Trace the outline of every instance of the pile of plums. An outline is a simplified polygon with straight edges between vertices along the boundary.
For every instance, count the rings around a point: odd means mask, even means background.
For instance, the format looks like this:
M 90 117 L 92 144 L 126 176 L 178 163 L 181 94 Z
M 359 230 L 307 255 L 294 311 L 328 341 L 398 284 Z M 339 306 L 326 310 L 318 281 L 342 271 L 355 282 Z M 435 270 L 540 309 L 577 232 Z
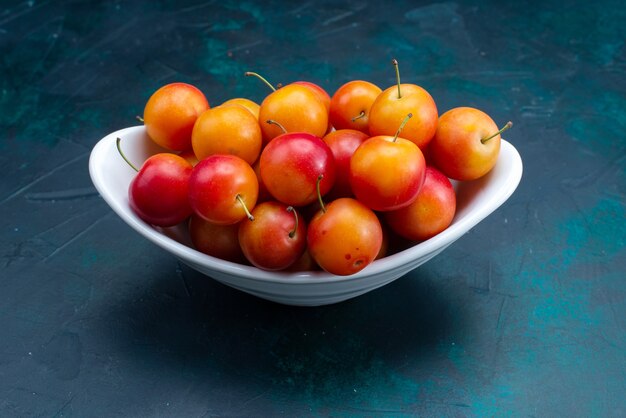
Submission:
M 456 209 L 455 191 L 450 180 L 471 181 L 488 173 L 495 164 L 500 150 L 501 132 L 511 126 L 510 121 L 500 130 L 486 113 L 471 107 L 454 108 L 439 116 L 435 102 L 429 93 L 417 84 L 401 84 L 397 61 L 393 60 L 397 83 L 383 91 L 369 81 L 355 80 L 342 85 L 332 96 L 313 82 L 299 81 L 276 88 L 257 73 L 245 73 L 263 81 L 272 90 L 259 105 L 245 98 L 234 98 L 212 108 L 200 89 L 185 83 L 174 83 L 163 86 L 150 97 L 144 109 L 143 120 L 147 134 L 154 142 L 170 151 L 154 155 L 146 160 L 130 184 L 129 205 L 144 222 L 167 228 L 185 222 L 195 249 L 212 256 L 238 263 L 249 263 L 262 269 L 302 271 L 320 268 L 337 275 L 351 275 L 393 250 L 395 241 L 417 242 L 427 240 L 447 228 L 453 220 Z

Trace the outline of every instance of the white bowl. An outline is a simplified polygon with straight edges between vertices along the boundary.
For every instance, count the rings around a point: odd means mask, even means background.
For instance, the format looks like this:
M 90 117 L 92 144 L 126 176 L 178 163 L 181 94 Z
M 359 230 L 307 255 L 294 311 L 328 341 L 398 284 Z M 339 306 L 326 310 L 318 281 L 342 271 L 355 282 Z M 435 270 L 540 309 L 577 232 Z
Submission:
M 143 236 L 172 254 L 191 267 L 225 284 L 265 299 L 289 305 L 316 306 L 335 303 L 355 297 L 382 286 L 404 275 L 437 255 L 504 203 L 514 192 L 520 181 L 523 169 L 520 155 L 511 144 L 503 140 L 497 164 L 489 174 L 473 182 L 454 183 L 457 190 L 457 212 L 452 224 L 444 231 L 428 240 L 374 262 L 356 274 L 349 276 L 336 276 L 322 271 L 302 272 L 269 272 L 250 266 L 237 264 L 206 255 L 192 248 L 184 225 L 167 229 L 153 227 L 136 216 L 129 206 L 128 197 L 128 187 L 135 173 L 120 156 L 116 148 L 116 137 L 122 138 L 121 146 L 127 157 L 138 166 L 150 155 L 163 151 L 149 139 L 143 126 L 124 129 L 111 133 L 97 143 L 90 156 L 89 168 L 92 181 L 103 198 L 124 221 Z

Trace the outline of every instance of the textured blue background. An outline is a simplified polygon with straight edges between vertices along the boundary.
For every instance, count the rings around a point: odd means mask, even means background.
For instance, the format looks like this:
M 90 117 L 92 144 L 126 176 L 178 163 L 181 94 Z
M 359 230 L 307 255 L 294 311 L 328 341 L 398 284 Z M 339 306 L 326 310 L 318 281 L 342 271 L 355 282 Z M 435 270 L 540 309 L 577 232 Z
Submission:
M 557 416 L 626 417 L 626 8 L 621 1 L 573 2 L 546 1 L 533 4 L 392 2 L 337 1 L 300 3 L 232 1 L 90 2 L 24 2 L 0 3 L 0 361 L 0 416 L 345 416 Z M 262 72 L 274 83 L 307 79 L 332 92 L 349 79 L 364 78 L 385 88 L 395 82 L 390 58 L 399 59 L 404 82 L 421 84 L 433 95 L 441 112 L 459 105 L 479 106 L 501 124 L 511 119 L 516 125 L 505 137 L 519 149 L 526 167 L 521 185 L 507 203 L 441 255 L 395 283 L 346 303 L 320 308 L 293 308 L 266 302 L 225 287 L 190 270 L 130 230 L 98 196 L 88 176 L 87 161 L 92 146 L 107 133 L 134 124 L 151 92 L 165 83 L 184 80 L 200 87 L 214 105 L 236 95 L 262 100 L 266 87 L 241 75 L 247 70 Z

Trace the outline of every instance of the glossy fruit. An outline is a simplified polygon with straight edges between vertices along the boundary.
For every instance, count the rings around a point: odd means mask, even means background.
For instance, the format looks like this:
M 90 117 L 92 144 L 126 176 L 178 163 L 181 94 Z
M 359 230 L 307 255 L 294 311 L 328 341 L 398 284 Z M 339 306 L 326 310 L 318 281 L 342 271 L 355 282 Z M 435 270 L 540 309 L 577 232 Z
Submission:
M 353 80 L 341 86 L 332 97 L 330 104 L 329 114 L 330 122 L 335 129 L 354 129 L 369 134 L 369 115 L 372 104 L 382 91 L 379 87 L 372 83 L 361 80 Z
M 456 197 L 454 189 L 449 179 L 439 171 L 432 167 L 426 167 L 425 181 L 416 199 L 408 206 L 395 211 L 391 211 L 384 214 L 386 222 L 394 232 L 403 237 L 413 241 L 421 241 L 431 238 L 444 230 L 452 223 L 456 210 Z
M 240 223 L 238 235 L 241 248 L 247 259 L 255 266 L 267 270 L 282 270 L 296 262 L 302 255 L 306 247 L 306 227 L 304 221 L 293 207 L 274 201 L 267 201 L 257 205 L 252 212 L 253 220 L 245 220 Z
M 221 225 L 227 225 L 237 223 L 248 216 L 248 211 L 252 210 L 256 204 L 258 193 L 258 184 L 255 173 L 248 163 L 236 156 L 230 155 L 212 155 L 199 162 L 193 169 L 189 182 L 189 200 L 194 213 L 206 220 Z
M 219 106 L 238 105 L 242 106 L 253 114 L 258 121 L 259 115 L 260 105 L 249 99 L 243 98 L 234 98 L 226 101 Z
M 360 145 L 351 158 L 350 167 L 350 182 L 352 190 L 358 200 L 374 210 L 385 211 L 398 209 L 411 203 L 416 197 L 423 183 L 425 170 L 425 161 L 421 151 L 414 143 L 403 138 L 388 136 L 377 136 L 368 139 Z
M 292 84 L 305 86 L 311 90 L 317 97 L 322 103 L 328 111 L 330 107 L 331 98 L 327 91 L 320 86 L 314 83 L 307 81 L 297 81 L 292 83 Z
M 271 141 L 263 150 L 260 159 L 260 171 L 263 183 L 272 196 L 276 199 L 288 205 L 299 206 L 307 205 L 317 199 L 317 182 L 320 175 L 324 176 L 320 183 L 320 190 L 322 195 L 326 194 L 331 188 L 335 180 L 335 164 L 332 152 L 326 143 L 316 136 L 306 133 L 288 133 L 280 136 Z
M 166 153 L 160 153 L 148 158 L 130 184 L 129 189 L 129 204 L 131 208 L 141 219 L 150 224 L 163 227 L 174 226 L 185 220 L 191 215 L 192 211 L 188 201 L 189 182 L 193 167 L 184 159 L 174 154 Z
M 244 263 L 245 259 L 244 255 L 240 247 L 238 237 L 239 224 L 225 225 L 218 225 L 207 221 L 196 215 L 192 215 L 189 224 L 189 229 L 190 237 L 195 248 L 199 251 L 211 256 L 225 260 L 238 263 Z
M 297 81 L 291 84 L 301 85 L 306 87 L 310 89 L 324 105 L 326 109 L 327 115 L 330 108 L 330 104 L 331 98 L 327 91 L 320 86 L 314 83 L 306 81 Z M 331 123 L 329 118 L 328 120 L 326 132 L 327 133 L 331 132 L 333 127 Z
M 353 195 L 349 180 L 350 168 L 350 161 L 352 156 L 356 150 L 368 137 L 365 133 L 351 129 L 341 129 L 329 133 L 322 140 L 328 145 L 332 152 L 334 157 L 336 169 L 336 176 L 335 183 L 329 195 L 331 199 L 341 197 L 352 197 Z
M 167 149 L 175 151 L 183 151 L 191 148 L 191 135 L 194 124 L 200 114 L 209 108 L 209 103 L 203 93 L 194 86 L 184 83 L 174 83 L 163 86 L 151 96 L 146 104 L 143 117 L 144 123 L 148 136 L 159 145 Z
M 447 176 L 456 180 L 467 181 L 476 179 L 481 177 L 490 171 L 496 163 L 499 155 L 501 140 L 500 133 L 511 126 L 510 121 L 500 132 L 494 121 L 485 113 L 477 109 L 468 107 L 458 107 L 445 112 L 440 118 L 436 134 L 430 146 L 429 153 L 435 165 Z
M 259 119 L 265 144 L 284 132 L 277 125 L 262 123 L 268 120 L 278 121 L 288 132 L 305 132 L 321 138 L 326 133 L 328 125 L 328 113 L 323 103 L 318 99 L 316 94 L 308 87 L 296 84 L 291 84 L 277 90 L 266 97 L 260 107 Z
M 397 73 L 397 85 L 388 88 L 379 95 L 371 106 L 369 118 L 369 131 L 372 136 L 385 135 L 394 135 L 395 131 L 407 114 L 410 113 L 414 115 L 403 130 L 402 137 L 413 142 L 422 149 L 426 147 L 435 134 L 437 128 L 438 114 L 435 102 L 430 94 L 423 88 L 414 84 L 401 84 L 398 70 Z M 393 61 L 397 71 L 397 61 Z
M 229 154 L 238 156 L 250 164 L 254 163 L 260 153 L 262 141 L 262 136 L 258 121 L 247 109 L 239 105 L 227 105 L 208 109 L 199 116 L 192 131 L 192 145 L 195 154 L 199 161 L 213 154 Z
M 341 198 L 331 202 L 325 206 L 325 211 L 321 210 L 314 216 L 309 225 L 307 235 L 308 250 L 313 258 L 324 270 L 337 275 L 351 275 L 363 269 L 373 261 L 379 253 L 383 237 L 381 225 L 375 213 L 357 200 L 350 198 Z

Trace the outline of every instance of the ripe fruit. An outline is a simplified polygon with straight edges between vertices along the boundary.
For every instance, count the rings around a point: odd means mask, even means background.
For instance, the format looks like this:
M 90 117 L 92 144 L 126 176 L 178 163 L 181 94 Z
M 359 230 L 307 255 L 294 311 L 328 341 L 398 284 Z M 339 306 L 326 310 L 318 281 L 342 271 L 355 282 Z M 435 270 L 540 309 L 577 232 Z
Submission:
M 510 121 L 500 130 L 492 119 L 485 113 L 477 109 L 469 107 L 458 107 L 448 111 L 440 117 L 436 135 L 431 144 L 429 153 L 435 165 L 447 176 L 456 180 L 465 181 L 473 180 L 481 177 L 490 171 L 496 163 L 499 155 L 501 139 L 500 134 L 512 126 Z
M 382 91 L 379 87 L 369 82 L 360 80 L 353 80 L 342 85 L 334 94 L 330 102 L 329 116 L 330 122 L 335 129 L 353 129 L 369 134 L 369 115 L 372 104 Z
M 276 90 L 268 81 L 255 73 L 247 72 L 247 76 L 253 75 L 261 79 L 274 91 L 265 98 L 261 104 L 259 116 L 264 142 L 265 144 L 284 132 L 279 127 L 273 124 L 262 123 L 269 120 L 274 120 L 284 127 L 289 132 L 305 132 L 320 137 L 324 135 L 328 128 L 328 111 L 326 107 L 318 97 L 319 93 L 312 91 L 312 86 L 293 83 Z
M 310 134 L 301 132 L 283 134 L 271 141 L 262 151 L 260 159 L 260 171 L 262 180 L 270 194 L 276 199 L 288 205 L 297 206 L 304 206 L 317 199 L 317 188 L 318 178 L 321 174 L 323 178 L 319 186 L 321 195 L 326 194 L 331 188 L 335 180 L 335 161 L 331 150 L 320 138 Z
M 196 118 L 210 106 L 203 93 L 194 86 L 184 83 L 172 83 L 159 88 L 149 99 L 144 110 L 143 120 L 148 136 L 159 145 L 167 149 L 175 151 L 183 151 L 191 148 L 191 134 Z
M 324 270 L 337 275 L 348 275 L 356 273 L 371 263 L 379 253 L 382 241 L 382 227 L 375 213 L 357 200 L 350 198 L 341 198 L 333 201 L 324 207 L 312 218 L 307 231 L 307 239 L 308 249 L 312 257 Z
M 248 163 L 236 156 L 230 155 L 212 155 L 201 161 L 194 167 L 189 180 L 189 200 L 194 213 L 206 220 L 221 225 L 227 225 L 236 223 L 245 218 L 251 216 L 249 212 L 256 204 L 258 193 L 258 184 L 255 173 Z
M 237 263 L 245 263 L 245 258 L 239 244 L 238 235 L 239 224 L 225 225 L 218 225 L 207 221 L 196 215 L 192 215 L 189 224 L 189 229 L 190 237 L 195 248 L 199 251 L 211 256 Z
M 403 237 L 413 241 L 422 241 L 430 238 L 443 231 L 452 223 L 456 210 L 456 198 L 454 189 L 449 179 L 439 171 L 432 167 L 427 167 L 426 170 L 424 183 L 416 199 L 410 205 L 395 211 L 391 211 L 384 214 L 386 222 L 394 232 Z
M 244 98 L 234 98 L 228 100 L 224 102 L 221 106 L 232 105 L 238 105 L 242 106 L 252 113 L 258 121 L 260 105 L 251 100 Z
M 372 136 L 383 135 L 393 135 L 396 128 L 408 113 L 412 113 L 413 117 L 403 130 L 403 137 L 415 143 L 420 149 L 424 149 L 436 133 L 438 113 L 434 100 L 426 90 L 414 84 L 401 84 L 397 60 L 392 60 L 396 70 L 397 85 L 384 90 L 376 99 L 371 107 L 369 117 L 369 131 Z
M 125 157 L 120 147 L 120 137 L 116 142 L 119 153 L 137 174 L 130 183 L 128 193 L 130 207 L 142 220 L 156 226 L 167 227 L 176 225 L 188 218 L 192 212 L 188 199 L 189 182 L 192 170 L 191 164 L 181 157 L 170 153 L 161 153 L 154 155 L 147 159 L 139 170 Z
M 253 219 L 242 221 L 239 225 L 238 237 L 241 248 L 247 259 L 257 267 L 268 270 L 281 270 L 287 268 L 298 260 L 304 252 L 306 247 L 306 227 L 304 222 L 293 207 L 274 201 L 259 203 L 252 212 Z
M 350 166 L 350 160 L 355 151 L 368 137 L 365 133 L 351 129 L 341 129 L 329 133 L 322 139 L 330 148 L 334 156 L 336 171 L 336 176 L 335 183 L 330 193 L 333 198 L 344 197 L 352 197 L 353 195 L 349 180 Z
M 422 152 L 414 143 L 398 136 L 403 126 L 410 117 L 409 113 L 394 136 L 377 136 L 369 138 L 359 146 L 352 156 L 350 163 L 350 182 L 352 190 L 357 199 L 373 210 L 385 211 L 398 209 L 411 203 L 416 197 L 423 183 L 425 168 L 425 162 Z
M 331 99 L 329 94 L 327 93 L 325 89 L 314 83 L 306 81 L 298 81 L 291 83 L 293 84 L 300 85 L 304 86 L 308 88 L 314 93 L 321 103 L 326 107 L 327 116 L 330 108 L 330 103 Z M 331 132 L 333 127 L 331 123 L 329 118 L 328 120 L 326 133 Z
M 329 94 L 327 93 L 325 89 L 314 83 L 306 81 L 297 81 L 292 83 L 292 84 L 305 86 L 311 90 L 317 97 L 327 110 L 327 112 L 329 111 L 331 99 Z
M 273 90 L 260 105 L 244 98 L 231 99 L 212 109 L 198 88 L 184 83 L 169 84 L 154 92 L 144 111 L 146 133 L 157 143 L 178 153 L 156 155 L 148 159 L 128 189 L 130 206 L 143 219 L 158 226 L 172 226 L 190 217 L 189 234 L 195 248 L 209 255 L 270 270 L 302 271 L 322 268 L 332 274 L 349 275 L 358 272 L 374 260 L 403 250 L 448 228 L 456 214 L 456 195 L 449 177 L 461 181 L 479 178 L 491 170 L 498 159 L 502 132 L 511 126 L 510 122 L 499 131 L 491 118 L 479 110 L 467 107 L 452 109 L 439 117 L 433 97 L 419 85 L 401 83 L 397 60 L 393 60 L 397 84 L 383 91 L 368 81 L 354 80 L 343 84 L 331 98 L 322 87 L 307 81 L 297 81 L 277 89 L 258 74 L 251 72 Z M 331 202 L 325 205 L 322 196 Z
M 262 140 L 262 135 L 257 119 L 245 107 L 238 105 L 222 105 L 205 111 L 198 117 L 192 132 L 192 145 L 195 154 L 199 161 L 213 154 L 229 154 L 239 156 L 251 165 L 260 155 Z

